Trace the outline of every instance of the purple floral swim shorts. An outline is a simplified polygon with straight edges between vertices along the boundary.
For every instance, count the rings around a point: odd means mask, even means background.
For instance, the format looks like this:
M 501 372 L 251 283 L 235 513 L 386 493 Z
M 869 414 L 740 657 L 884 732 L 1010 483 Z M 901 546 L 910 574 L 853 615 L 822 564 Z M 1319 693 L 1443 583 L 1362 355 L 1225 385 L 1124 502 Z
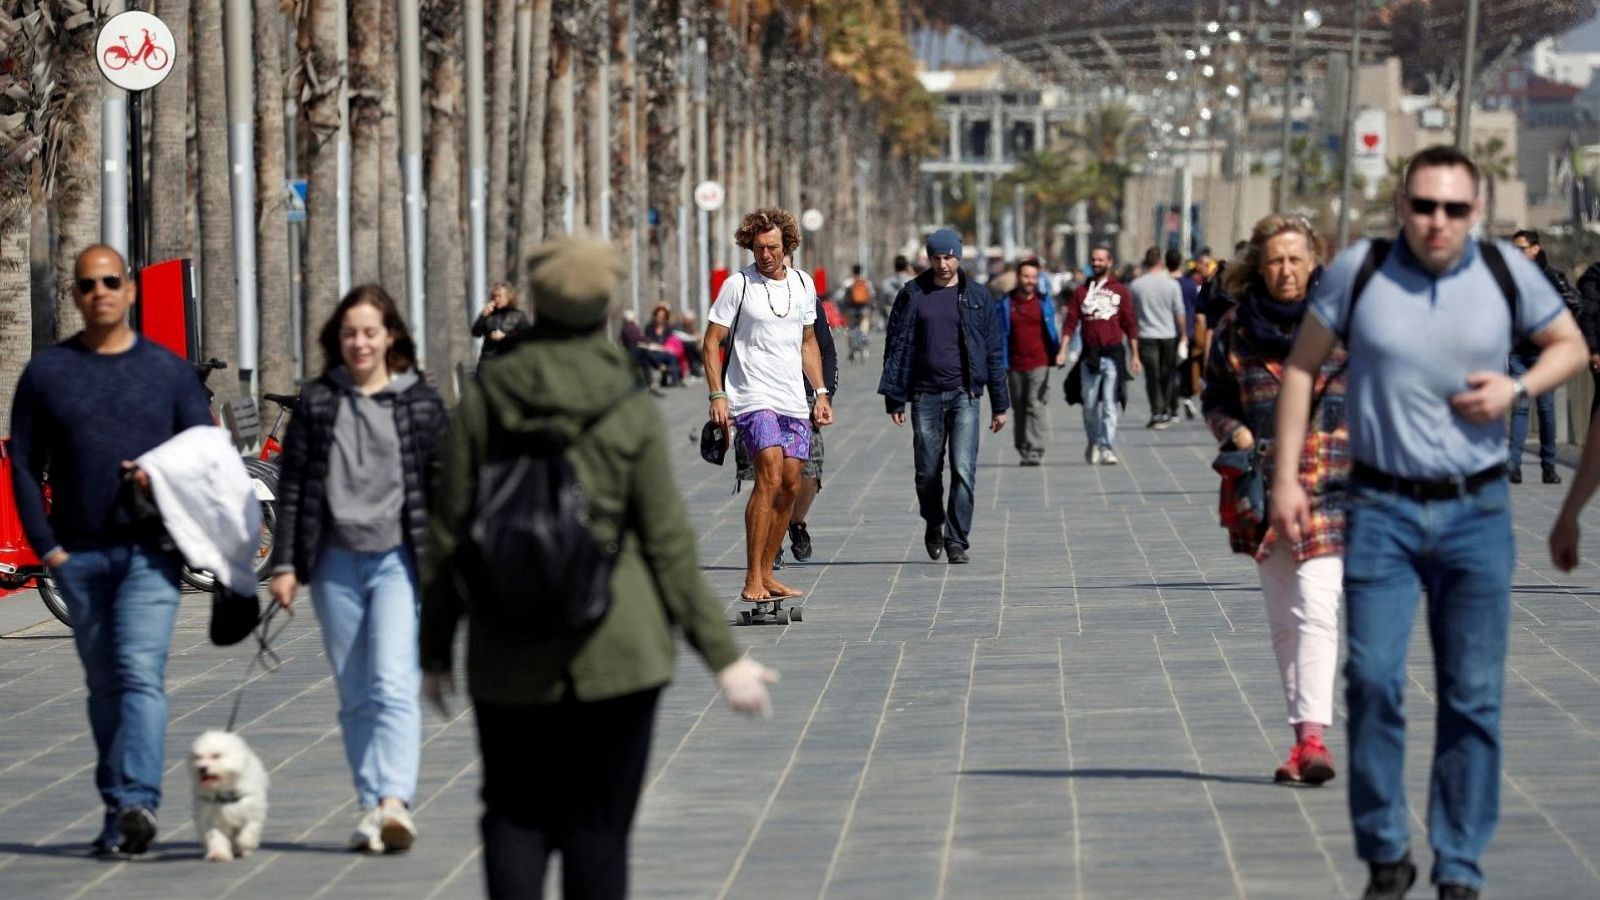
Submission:
M 752 460 L 763 450 L 772 447 L 781 447 L 786 458 L 805 460 L 809 459 L 811 440 L 811 422 L 807 419 L 782 416 L 771 410 L 756 410 L 738 416 L 735 420 L 739 438 L 746 452 Z

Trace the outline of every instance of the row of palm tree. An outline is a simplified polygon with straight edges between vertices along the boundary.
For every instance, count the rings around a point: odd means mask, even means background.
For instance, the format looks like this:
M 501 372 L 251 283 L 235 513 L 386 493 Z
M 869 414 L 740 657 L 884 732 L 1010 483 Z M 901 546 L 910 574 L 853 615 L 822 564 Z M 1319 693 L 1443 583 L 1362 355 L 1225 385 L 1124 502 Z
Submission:
M 729 241 L 738 214 L 758 204 L 820 209 L 827 223 L 802 249 L 807 266 L 848 266 L 864 244 L 874 265 L 897 250 L 912 226 L 915 166 L 937 127 L 930 99 L 917 82 L 898 0 L 483 0 L 487 41 L 489 278 L 517 281 L 519 262 L 544 239 L 565 229 L 601 231 L 628 254 L 635 223 L 644 230 L 636 265 L 646 302 L 677 301 L 679 216 L 697 173 L 692 109 L 682 102 L 694 74 L 681 56 L 685 40 L 704 38 L 708 49 L 706 175 L 726 185 L 729 204 L 714 217 L 714 264 L 740 264 Z M 398 0 L 252 0 L 260 389 L 293 390 L 297 349 L 316 372 L 315 328 L 338 299 L 337 210 L 338 140 L 348 134 L 350 163 L 350 263 L 352 283 L 379 280 L 404 302 L 405 258 L 396 28 Z M 73 332 L 79 324 L 68 294 L 72 257 L 100 235 L 100 119 L 102 83 L 91 53 L 110 0 L 0 0 L 0 421 L 7 421 L 14 380 L 32 350 Z M 152 256 L 196 259 L 202 293 L 203 353 L 237 362 L 221 3 L 215 0 L 150 0 L 138 5 L 166 19 L 179 42 L 172 74 L 147 97 Z M 465 44 L 462 0 L 422 0 L 428 359 L 432 370 L 446 373 L 469 358 L 468 312 L 486 299 L 466 297 Z M 309 183 L 308 220 L 297 233 L 283 224 L 289 152 Z M 305 313 L 300 334 L 291 333 L 291 241 L 299 241 Z M 871 178 L 870 200 L 857 193 L 857 177 Z

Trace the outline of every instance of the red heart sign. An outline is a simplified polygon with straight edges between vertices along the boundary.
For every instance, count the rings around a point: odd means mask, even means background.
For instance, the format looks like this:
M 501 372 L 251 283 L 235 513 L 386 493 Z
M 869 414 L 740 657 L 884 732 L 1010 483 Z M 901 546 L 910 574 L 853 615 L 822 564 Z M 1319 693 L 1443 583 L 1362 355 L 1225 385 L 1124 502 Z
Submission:
M 1369 151 L 1375 149 L 1380 141 L 1380 137 L 1377 133 L 1369 132 L 1361 134 L 1361 141 Z

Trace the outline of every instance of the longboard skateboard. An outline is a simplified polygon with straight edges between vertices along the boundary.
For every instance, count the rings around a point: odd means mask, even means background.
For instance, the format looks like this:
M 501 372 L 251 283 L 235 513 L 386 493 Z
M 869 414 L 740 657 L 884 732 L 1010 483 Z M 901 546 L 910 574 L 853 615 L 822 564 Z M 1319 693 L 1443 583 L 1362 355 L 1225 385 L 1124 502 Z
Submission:
M 740 622 L 744 625 L 760 625 L 773 624 L 786 625 L 791 622 L 800 623 L 803 618 L 803 606 L 793 606 L 787 609 L 782 606 L 786 601 L 800 599 L 795 597 L 775 598 L 764 600 L 748 600 L 741 597 L 739 601 L 749 604 L 751 608 L 740 611 Z

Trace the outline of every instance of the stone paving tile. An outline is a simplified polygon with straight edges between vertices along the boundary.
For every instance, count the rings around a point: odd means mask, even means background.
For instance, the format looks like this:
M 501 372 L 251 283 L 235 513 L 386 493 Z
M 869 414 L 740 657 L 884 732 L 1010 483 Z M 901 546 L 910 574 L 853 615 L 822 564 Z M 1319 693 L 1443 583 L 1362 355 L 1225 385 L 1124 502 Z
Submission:
M 872 367 L 846 367 L 839 426 L 829 431 L 827 480 L 810 522 L 817 558 L 781 576 L 807 592 L 803 624 L 736 630 L 739 641 L 783 674 L 771 720 L 747 721 L 727 713 L 699 661 L 684 653 L 662 707 L 633 846 L 633 895 L 643 898 L 1134 898 L 1314 898 L 1355 896 L 1366 875 L 1352 851 L 1342 779 L 1323 789 L 1286 789 L 1270 783 L 1289 736 L 1252 562 L 1229 553 L 1216 520 L 1210 442 L 1198 422 L 1152 433 L 1136 397 L 1120 431 L 1122 466 L 1092 468 L 1082 464 L 1080 411 L 1052 405 L 1052 447 L 1042 468 L 1018 468 L 1008 434 L 984 439 L 971 565 L 959 569 L 925 558 L 912 487 L 909 431 L 891 426 L 870 391 Z M 189 740 L 226 719 L 248 652 L 206 643 L 204 597 L 187 597 L 169 666 L 171 708 L 162 841 L 152 860 L 96 864 L 80 854 L 98 819 L 80 671 L 66 630 L 48 621 L 0 642 L 0 897 L 456 898 L 480 895 L 476 742 L 469 709 L 426 719 L 417 852 L 393 859 L 350 856 L 341 849 L 355 813 L 336 723 L 336 702 L 318 630 L 305 614 L 282 637 L 283 667 L 251 677 L 239 725 L 268 765 L 274 784 L 266 845 L 251 859 L 222 867 L 200 863 L 179 765 Z M 1558 574 L 1543 553 L 1544 535 L 1562 496 L 1558 490 L 1526 484 L 1515 491 L 1519 560 L 1513 595 L 1501 828 L 1484 861 L 1492 898 L 1600 897 L 1600 564 Z M 680 484 L 695 520 L 705 572 L 734 620 L 743 558 L 741 494 L 732 494 L 732 471 L 703 465 L 687 438 L 704 412 L 696 390 L 663 399 Z M 1414 630 L 1407 701 L 1412 739 L 1405 770 L 1420 864 L 1429 865 L 1423 818 L 1433 714 L 1431 661 L 1421 628 Z M 43 620 L 23 596 L 5 601 L 5 623 Z M 1342 761 L 1342 727 L 1329 740 Z

